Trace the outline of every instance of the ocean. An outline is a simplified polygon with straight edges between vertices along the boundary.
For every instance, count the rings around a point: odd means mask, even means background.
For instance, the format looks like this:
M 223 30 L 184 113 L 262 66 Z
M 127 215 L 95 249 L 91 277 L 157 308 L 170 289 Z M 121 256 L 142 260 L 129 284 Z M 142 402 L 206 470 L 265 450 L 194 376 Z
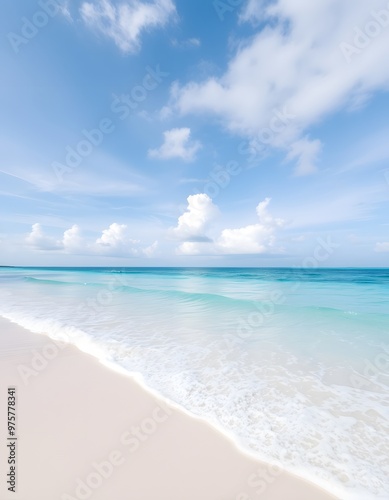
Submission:
M 344 269 L 230 268 L 0 268 L 0 314 L 34 332 L 45 333 L 54 339 L 68 341 L 108 363 L 117 365 L 133 374 L 147 386 L 192 414 L 203 417 L 233 438 L 242 449 L 329 489 L 342 499 L 389 499 L 389 269 Z

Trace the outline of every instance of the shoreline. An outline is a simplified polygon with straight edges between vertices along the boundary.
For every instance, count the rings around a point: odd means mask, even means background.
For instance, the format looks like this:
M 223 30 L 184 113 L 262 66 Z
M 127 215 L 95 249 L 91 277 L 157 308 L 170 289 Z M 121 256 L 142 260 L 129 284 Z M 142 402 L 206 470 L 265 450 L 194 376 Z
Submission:
M 6 386 L 17 386 L 19 431 L 18 454 L 18 494 L 8 493 L 1 483 L 0 488 L 10 498 L 37 500 L 73 500 L 81 497 L 105 500 L 108 496 L 119 500 L 131 492 L 134 498 L 141 500 L 209 500 L 249 500 L 258 498 L 272 500 L 326 500 L 338 498 L 316 485 L 268 463 L 259 460 L 239 448 L 231 437 L 203 419 L 195 416 L 162 398 L 124 370 L 107 364 L 69 344 L 56 351 L 47 347 L 56 342 L 46 334 L 37 335 L 0 316 L 2 356 L 1 368 L 2 394 L 6 392 Z M 42 455 L 39 462 L 50 478 L 46 485 L 46 492 L 38 478 L 40 469 L 34 470 L 38 450 Z M 38 353 L 46 348 L 47 358 L 52 357 L 46 364 L 41 360 L 41 371 L 35 370 L 39 365 Z M 50 431 L 50 441 L 44 432 L 36 434 L 36 425 L 42 430 L 42 418 Z M 150 477 L 159 477 L 157 491 L 150 484 Z M 63 466 L 58 468 L 49 459 L 54 455 Z M 0 429 L 1 442 L 5 442 L 4 429 Z M 31 367 L 31 360 L 35 354 L 37 366 Z M 32 368 L 36 375 L 21 367 Z M 93 489 L 93 478 L 99 486 Z M 70 420 L 72 430 L 67 429 Z

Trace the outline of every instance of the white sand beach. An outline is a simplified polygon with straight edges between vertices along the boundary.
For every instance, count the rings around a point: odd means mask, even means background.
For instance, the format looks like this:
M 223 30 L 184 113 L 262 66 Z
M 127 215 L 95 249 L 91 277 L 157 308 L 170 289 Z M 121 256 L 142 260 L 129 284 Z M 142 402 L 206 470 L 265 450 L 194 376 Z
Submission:
M 111 370 L 92 357 L 69 345 L 58 349 L 50 338 L 31 333 L 3 318 L 0 322 L 1 362 L 1 391 L 0 412 L 5 416 L 7 387 L 15 386 L 17 390 L 16 494 L 8 491 L 4 475 L 0 488 L 0 499 L 16 498 L 20 500 L 70 500 L 91 498 L 95 500 L 256 500 L 328 500 L 334 497 L 311 484 L 279 469 L 253 459 L 240 452 L 232 441 L 202 420 L 194 418 L 158 399 L 130 377 Z M 5 450 L 7 428 L 3 417 L 0 432 L 0 442 Z M 1 469 L 9 468 L 2 453 Z

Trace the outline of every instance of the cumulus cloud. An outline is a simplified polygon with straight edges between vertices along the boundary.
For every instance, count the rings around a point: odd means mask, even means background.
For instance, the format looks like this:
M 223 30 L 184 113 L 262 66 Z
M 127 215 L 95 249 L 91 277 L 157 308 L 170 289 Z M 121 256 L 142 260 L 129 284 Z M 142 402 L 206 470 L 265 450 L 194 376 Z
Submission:
M 57 241 L 56 239 L 49 236 L 45 235 L 41 226 L 38 222 L 37 224 L 33 224 L 31 232 L 26 238 L 26 242 L 33 247 L 40 250 L 59 250 L 62 246 L 61 242 Z
M 269 146 L 284 149 L 289 158 L 297 161 L 297 174 L 312 173 L 315 169 L 315 161 L 320 150 L 320 142 L 306 140 L 307 129 L 331 113 L 364 101 L 372 92 L 389 87 L 389 65 L 381 64 L 385 59 L 389 42 L 389 30 L 384 27 L 387 10 L 379 17 L 385 7 L 380 0 L 373 0 L 367 3 L 350 0 L 318 0 L 310 3 L 299 0 L 250 0 L 241 14 L 241 21 L 252 23 L 257 31 L 253 37 L 242 41 L 223 75 L 211 77 L 203 81 L 192 81 L 184 85 L 173 85 L 171 92 L 171 105 L 183 114 L 194 113 L 210 114 L 220 118 L 221 123 L 234 133 L 252 140 L 270 131 Z M 283 107 L 296 117 L 284 122 L 276 116 Z M 343 44 L 353 45 L 354 50 L 348 57 Z
M 94 241 L 88 241 L 82 238 L 80 226 L 74 225 L 64 232 L 61 239 L 57 239 L 45 235 L 41 225 L 37 223 L 32 226 L 31 233 L 26 236 L 26 243 L 37 250 L 44 251 L 59 251 L 63 253 L 78 255 L 101 255 L 113 257 L 127 257 L 131 256 L 138 257 L 142 256 L 151 257 L 157 252 L 158 241 L 147 247 L 142 246 L 141 241 L 132 239 L 130 236 L 127 226 L 115 223 L 111 224 L 108 228 L 103 230 L 101 236 Z
M 64 232 L 62 239 L 56 239 L 45 234 L 40 224 L 36 223 L 32 227 L 31 233 L 27 235 L 26 242 L 37 250 L 48 251 L 56 250 L 55 251 L 61 250 L 70 253 L 79 251 L 83 248 L 85 244 L 82 239 L 79 226 L 74 225 L 69 229 Z
M 389 242 L 379 242 L 381 243 L 377 243 L 375 247 L 375 251 L 381 253 L 385 252 L 389 252 Z
M 275 244 L 275 231 L 285 225 L 285 221 L 279 218 L 274 218 L 267 210 L 271 198 L 267 198 L 258 204 L 256 211 L 259 221 L 257 224 L 250 225 L 236 229 L 224 229 L 221 234 L 216 243 L 217 249 L 226 254 L 260 254 L 272 251 Z
M 100 238 L 98 238 L 92 248 L 95 253 L 108 256 L 119 257 L 131 256 L 138 257 L 142 256 L 151 257 L 155 254 L 159 243 L 157 241 L 145 248 L 141 246 L 141 241 L 132 238 L 127 226 L 123 224 L 113 223 L 107 229 L 103 230 Z
M 186 161 L 194 161 L 197 152 L 201 147 L 200 141 L 194 141 L 190 140 L 191 131 L 190 128 L 176 128 L 164 132 L 164 142 L 159 149 L 150 149 L 148 153 L 149 157 L 153 158 L 164 159 L 180 158 Z
M 127 0 L 122 2 L 117 5 L 109 0 L 96 0 L 89 2 L 84 2 L 81 6 L 80 11 L 82 18 L 87 25 L 93 29 L 112 39 L 121 51 L 126 52 L 135 52 L 139 50 L 141 43 L 141 36 L 144 31 L 149 30 L 154 27 L 165 26 L 176 12 L 175 6 L 172 0 L 155 0 L 152 2 L 145 2 L 137 0 Z
M 181 240 L 194 242 L 195 241 L 209 241 L 206 232 L 209 227 L 211 222 L 215 219 L 219 212 L 217 206 L 213 204 L 212 199 L 206 194 L 195 194 L 197 195 L 192 195 L 187 198 L 188 205 L 186 211 L 179 217 L 177 226 L 170 229 L 169 234 L 174 237 Z
M 205 232 L 218 210 L 209 197 L 203 194 L 188 197 L 188 209 L 179 219 L 178 226 L 172 230 L 180 239 L 184 240 L 177 249 L 177 254 L 186 255 L 215 254 L 219 255 L 226 254 L 260 254 L 281 251 L 276 246 L 276 231 L 285 225 L 285 220 L 273 217 L 268 211 L 268 206 L 271 200 L 267 198 L 258 204 L 256 211 L 259 222 L 254 224 L 234 229 L 224 229 L 218 237 L 213 240 L 205 236 Z
M 139 243 L 139 241 L 131 239 L 127 230 L 127 226 L 123 224 L 114 223 L 109 226 L 108 229 L 103 230 L 101 237 L 97 239 L 96 244 L 97 248 L 104 253 L 109 253 L 122 252 L 123 250 L 128 248 Z
M 82 239 L 81 231 L 78 225 L 73 225 L 72 227 L 64 232 L 62 243 L 63 247 L 66 251 L 72 252 L 77 251 L 83 248 L 84 243 Z
M 182 242 L 176 250 L 177 255 L 188 255 L 192 256 L 199 255 L 206 255 L 215 253 L 214 248 L 211 244 L 205 244 L 197 242 L 193 242 L 187 241 L 189 242 Z

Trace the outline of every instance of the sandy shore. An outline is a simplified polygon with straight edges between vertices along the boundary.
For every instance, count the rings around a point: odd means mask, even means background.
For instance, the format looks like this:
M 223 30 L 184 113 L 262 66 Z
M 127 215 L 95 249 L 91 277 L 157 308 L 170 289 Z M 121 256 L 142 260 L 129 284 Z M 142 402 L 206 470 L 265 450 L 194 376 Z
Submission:
M 0 470 L 10 472 L 10 466 L 7 462 L 12 449 L 12 440 L 7 438 L 6 408 L 8 387 L 16 387 L 17 393 L 16 494 L 7 490 L 5 474 L 1 474 L 0 499 L 41 500 L 198 500 L 325 500 L 336 498 L 316 487 L 279 469 L 253 459 L 240 452 L 229 439 L 202 420 L 194 418 L 165 403 L 129 377 L 111 370 L 92 357 L 71 346 L 59 347 L 46 336 L 33 334 L 0 318 L 0 443 L 2 450 L 0 457 Z

